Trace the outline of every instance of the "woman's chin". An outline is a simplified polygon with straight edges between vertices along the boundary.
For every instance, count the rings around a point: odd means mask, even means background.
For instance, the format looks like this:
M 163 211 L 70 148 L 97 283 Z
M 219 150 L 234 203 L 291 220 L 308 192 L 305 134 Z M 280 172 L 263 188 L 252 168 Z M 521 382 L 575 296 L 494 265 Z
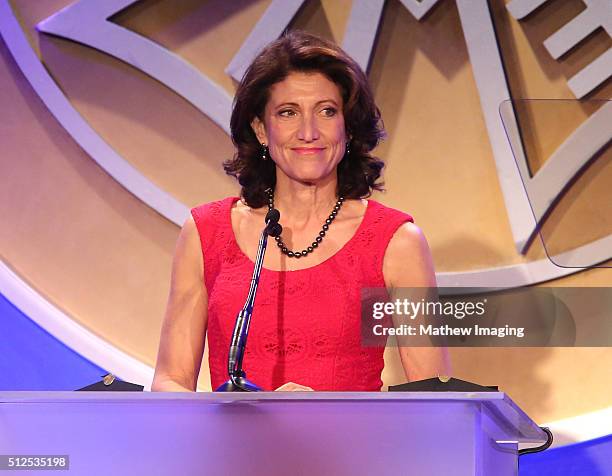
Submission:
M 290 179 L 302 183 L 306 183 L 310 184 L 315 183 L 319 183 L 328 179 L 330 175 L 334 173 L 333 169 L 331 170 L 323 169 L 319 167 L 300 167 L 302 168 L 284 171 L 284 174 Z
M 291 179 L 297 182 L 307 185 L 313 185 L 324 182 L 328 175 L 322 174 L 296 174 L 289 177 Z

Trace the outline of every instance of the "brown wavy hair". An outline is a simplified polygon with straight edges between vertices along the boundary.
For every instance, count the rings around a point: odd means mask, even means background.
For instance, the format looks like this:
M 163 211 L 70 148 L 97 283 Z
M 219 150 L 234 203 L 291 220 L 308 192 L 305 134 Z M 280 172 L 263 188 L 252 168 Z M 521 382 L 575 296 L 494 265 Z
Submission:
M 383 185 L 380 178 L 384 162 L 370 153 L 385 135 L 379 109 L 376 105 L 366 76 L 357 63 L 339 47 L 333 43 L 304 32 L 295 30 L 286 33 L 282 37 L 266 46 L 247 69 L 236 91 L 230 125 L 232 140 L 236 148 L 235 156 L 223 164 L 226 174 L 236 177 L 242 187 L 241 196 L 250 207 L 259 208 L 267 203 L 266 188 L 274 188 L 276 181 L 276 169 L 273 160 L 262 160 L 262 147 L 250 125 L 256 116 L 262 121 L 271 86 L 282 81 L 292 72 L 321 73 L 338 86 L 343 99 L 343 113 L 347 134 L 350 138 L 349 151 L 338 164 L 338 195 L 347 198 L 368 198 L 374 190 L 383 190 Z

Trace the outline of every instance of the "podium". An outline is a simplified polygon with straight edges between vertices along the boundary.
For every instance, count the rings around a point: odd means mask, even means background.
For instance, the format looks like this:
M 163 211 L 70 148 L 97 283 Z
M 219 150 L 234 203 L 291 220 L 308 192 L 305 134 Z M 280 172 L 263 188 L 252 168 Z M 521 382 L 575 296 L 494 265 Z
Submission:
M 335 392 L 186 393 L 78 392 L 0 392 L 0 455 L 69 455 L 69 474 L 80 475 L 314 475 L 318 476 L 439 475 L 518 475 L 518 445 L 527 443 L 537 445 L 546 443 L 546 434 L 503 392 L 383 392 L 369 393 Z

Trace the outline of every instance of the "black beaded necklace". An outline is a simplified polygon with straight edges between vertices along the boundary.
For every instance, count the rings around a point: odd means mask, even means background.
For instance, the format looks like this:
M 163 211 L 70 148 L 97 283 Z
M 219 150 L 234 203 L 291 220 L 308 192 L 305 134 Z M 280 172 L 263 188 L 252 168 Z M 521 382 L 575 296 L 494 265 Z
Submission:
M 288 249 L 284 243 L 280 235 L 275 237 L 276 242 L 282 253 L 291 258 L 299 258 L 304 257 L 311 253 L 319 246 L 331 224 L 336 217 L 345 199 L 344 197 L 340 196 L 335 204 L 331 213 L 322 226 L 322 229 L 311 245 L 301 251 L 293 251 Z M 266 193 L 268 196 L 268 207 L 270 210 L 274 208 L 274 198 L 272 188 L 267 188 Z

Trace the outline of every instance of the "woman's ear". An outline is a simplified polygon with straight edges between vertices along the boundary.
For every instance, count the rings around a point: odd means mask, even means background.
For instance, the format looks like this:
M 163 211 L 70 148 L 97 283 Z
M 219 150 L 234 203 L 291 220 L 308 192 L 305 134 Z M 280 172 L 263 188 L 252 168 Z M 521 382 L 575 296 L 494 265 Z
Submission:
M 265 126 L 263 122 L 260 118 L 256 116 L 251 123 L 251 127 L 255 134 L 258 140 L 262 144 L 267 144 L 267 137 L 265 131 Z

